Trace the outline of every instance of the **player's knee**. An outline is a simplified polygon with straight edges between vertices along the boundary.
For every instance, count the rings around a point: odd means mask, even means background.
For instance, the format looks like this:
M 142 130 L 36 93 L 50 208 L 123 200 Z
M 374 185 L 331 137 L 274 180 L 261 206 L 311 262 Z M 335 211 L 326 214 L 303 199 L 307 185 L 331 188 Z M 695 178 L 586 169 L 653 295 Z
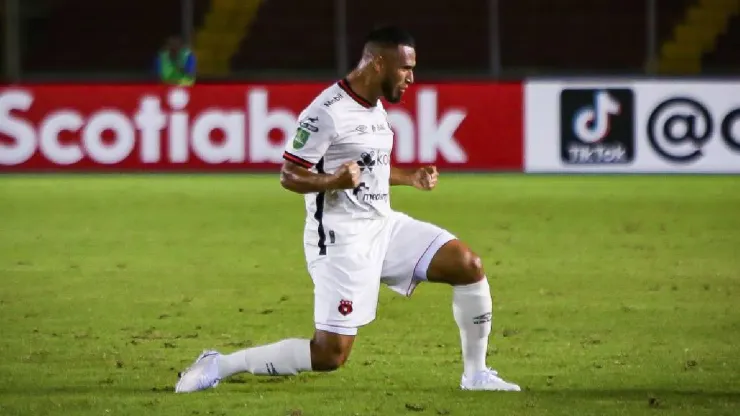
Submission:
M 470 250 L 464 249 L 461 255 L 461 275 L 462 273 L 461 279 L 463 284 L 470 284 L 475 283 L 485 278 L 485 273 L 483 268 L 482 259 L 475 253 Z
M 312 365 L 313 371 L 325 371 L 323 372 L 335 371 L 345 364 L 349 356 L 350 349 L 337 344 L 329 344 L 317 342 L 313 342 L 311 346 Z
M 344 365 L 349 355 L 342 352 L 333 352 L 326 355 L 322 363 L 323 371 L 333 371 L 337 370 Z
M 312 358 L 312 366 L 314 371 L 319 371 L 328 372 L 338 370 L 346 361 L 348 357 L 348 352 L 333 350 L 323 350 Z
M 454 285 L 463 285 L 472 284 L 481 281 L 485 276 L 481 258 L 466 245 L 458 240 L 453 240 L 443 246 L 437 253 L 433 259 L 427 272 L 427 277 L 430 281 L 437 282 L 442 282 Z

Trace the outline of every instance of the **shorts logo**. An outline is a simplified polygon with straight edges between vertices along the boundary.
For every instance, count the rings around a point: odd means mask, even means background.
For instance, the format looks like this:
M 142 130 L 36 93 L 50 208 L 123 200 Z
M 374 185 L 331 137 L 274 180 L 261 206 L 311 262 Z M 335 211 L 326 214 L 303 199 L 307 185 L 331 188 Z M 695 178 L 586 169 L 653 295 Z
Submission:
M 295 149 L 299 149 L 303 147 L 306 143 L 309 138 L 310 134 L 309 132 L 300 128 L 298 128 L 293 140 L 293 148 Z
M 345 316 L 349 315 L 353 310 L 352 301 L 346 300 L 341 300 L 338 309 L 339 313 Z

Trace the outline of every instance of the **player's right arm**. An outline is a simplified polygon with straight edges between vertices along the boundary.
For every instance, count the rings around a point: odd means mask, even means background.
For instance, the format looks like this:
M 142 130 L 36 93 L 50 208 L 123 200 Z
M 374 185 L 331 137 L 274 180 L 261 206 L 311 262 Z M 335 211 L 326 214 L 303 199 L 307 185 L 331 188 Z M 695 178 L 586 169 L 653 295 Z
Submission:
M 290 161 L 285 161 L 281 169 L 280 180 L 282 186 L 286 189 L 301 194 L 317 192 L 321 192 L 333 189 L 352 189 L 358 186 L 360 181 L 360 169 L 356 162 L 349 162 L 344 164 L 332 174 L 315 173 L 302 166 Z
M 299 124 L 295 136 L 287 141 L 283 156 L 285 160 L 280 173 L 280 183 L 286 189 L 301 194 L 319 192 L 334 189 L 351 189 L 359 185 L 360 170 L 358 165 L 353 161 L 340 166 L 333 174 L 328 174 L 323 171 L 323 164 L 321 160 L 332 141 L 336 138 L 337 134 L 333 119 L 329 113 L 321 107 L 310 107 L 299 116 Z M 316 165 L 316 172 L 310 170 Z

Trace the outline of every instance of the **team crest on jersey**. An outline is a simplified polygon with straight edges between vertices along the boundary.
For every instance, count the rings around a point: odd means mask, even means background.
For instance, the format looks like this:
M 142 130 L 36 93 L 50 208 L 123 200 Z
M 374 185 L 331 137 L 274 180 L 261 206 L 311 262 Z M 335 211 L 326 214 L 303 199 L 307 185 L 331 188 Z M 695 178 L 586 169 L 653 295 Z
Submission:
M 304 129 L 298 128 L 296 134 L 293 139 L 293 148 L 295 149 L 299 149 L 303 147 L 306 143 L 310 137 L 310 133 Z

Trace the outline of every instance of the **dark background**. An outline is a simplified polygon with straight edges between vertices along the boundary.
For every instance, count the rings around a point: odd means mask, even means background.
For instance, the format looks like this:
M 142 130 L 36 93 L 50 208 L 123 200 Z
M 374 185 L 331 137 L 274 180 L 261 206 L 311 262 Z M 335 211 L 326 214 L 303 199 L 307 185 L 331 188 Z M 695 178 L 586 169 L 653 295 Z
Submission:
M 1 0 L 1 55 L 4 81 L 135 81 L 154 79 L 153 59 L 167 36 L 178 33 L 189 40 L 198 58 L 199 82 L 266 80 L 329 80 L 341 75 L 357 61 L 364 34 L 376 24 L 392 22 L 406 26 L 417 38 L 418 65 L 417 77 L 424 79 L 517 79 L 534 76 L 654 75 L 707 76 L 734 75 L 740 67 L 740 17 L 733 12 L 708 23 L 690 25 L 690 36 L 679 38 L 679 48 L 695 50 L 692 45 L 707 37 L 696 59 L 701 65 L 683 64 L 669 68 L 661 63 L 680 26 L 686 26 L 698 0 L 275 0 L 245 0 L 217 3 L 229 6 L 215 11 L 213 0 Z M 208 63 L 214 59 L 227 63 L 216 71 Z M 717 14 L 727 9 L 717 0 Z

